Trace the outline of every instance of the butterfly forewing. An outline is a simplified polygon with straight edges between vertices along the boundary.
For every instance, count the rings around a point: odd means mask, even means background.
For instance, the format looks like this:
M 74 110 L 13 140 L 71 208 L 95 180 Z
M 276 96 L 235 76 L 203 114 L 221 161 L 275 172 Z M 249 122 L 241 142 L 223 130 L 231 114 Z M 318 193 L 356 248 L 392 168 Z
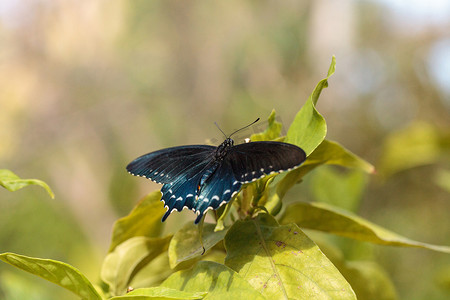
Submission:
M 180 176 L 186 175 L 190 169 L 200 164 L 206 164 L 213 158 L 212 154 L 216 147 L 205 145 L 191 145 L 187 146 L 181 146 L 164 149 L 143 155 L 130 163 L 127 167 L 127 171 L 134 175 L 145 177 L 160 184 L 171 183 L 179 179 Z
M 263 142 L 253 142 L 236 145 L 230 149 L 225 158 L 230 163 L 234 176 L 242 183 L 248 183 L 269 174 L 282 172 L 299 166 L 306 158 L 305 152 L 300 148 L 292 144 L 277 142 L 265 141 Z

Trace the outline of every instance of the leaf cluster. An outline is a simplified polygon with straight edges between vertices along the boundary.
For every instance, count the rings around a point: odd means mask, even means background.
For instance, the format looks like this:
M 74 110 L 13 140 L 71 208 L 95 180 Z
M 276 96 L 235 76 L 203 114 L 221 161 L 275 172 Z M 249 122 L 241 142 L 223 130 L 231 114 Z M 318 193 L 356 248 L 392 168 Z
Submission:
M 267 129 L 263 132 L 252 136 L 252 140 L 272 140 L 283 141 L 297 145 L 304 149 L 308 156 L 304 164 L 298 168 L 280 175 L 271 175 L 243 187 L 242 191 L 227 205 L 215 212 L 216 224 L 203 222 L 198 226 L 189 222 L 173 234 L 162 236 L 163 229 L 160 220 L 165 212 L 160 202 L 160 191 L 152 192 L 142 199 L 128 215 L 118 220 L 114 225 L 110 248 L 100 272 L 100 284 L 93 284 L 76 268 L 59 261 L 29 257 L 12 253 L 0 253 L 0 260 L 66 288 L 83 299 L 310 299 L 396 299 L 395 291 L 385 272 L 374 262 L 360 261 L 346 262 L 339 250 L 331 244 L 323 243 L 320 247 L 302 230 L 310 229 L 376 244 L 409 247 L 415 247 L 450 253 L 450 248 L 417 242 L 394 233 L 336 206 L 324 203 L 298 202 L 283 206 L 283 200 L 290 189 L 302 181 L 305 175 L 321 165 L 336 165 L 369 173 L 374 173 L 374 167 L 336 142 L 325 139 L 327 129 L 325 120 L 315 107 L 323 89 L 328 86 L 328 80 L 335 70 L 334 56 L 327 77 L 320 81 L 304 105 L 297 114 L 286 135 L 281 137 L 281 124 L 276 121 L 274 110 L 269 116 Z M 11 191 L 32 184 L 40 184 L 52 195 L 46 184 L 35 180 L 23 180 L 6 170 L 0 171 L 0 184 Z M 352 181 L 346 185 L 352 187 Z

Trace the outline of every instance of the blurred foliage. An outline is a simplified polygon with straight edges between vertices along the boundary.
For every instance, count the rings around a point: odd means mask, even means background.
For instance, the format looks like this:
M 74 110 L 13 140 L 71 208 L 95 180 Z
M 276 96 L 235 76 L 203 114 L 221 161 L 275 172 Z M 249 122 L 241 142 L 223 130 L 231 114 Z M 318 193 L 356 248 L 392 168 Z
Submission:
M 95 1 L 81 5 L 76 1 L 23 1 L 19 4 L 0 4 L 0 36 L 3 41 L 0 54 L 2 88 L 0 92 L 0 167 L 9 169 L 26 178 L 40 178 L 51 186 L 57 198 L 51 200 L 43 193 L 21 190 L 15 196 L 0 190 L 0 243 L 2 250 L 58 259 L 72 263 L 91 278 L 97 277 L 101 259 L 108 249 L 112 224 L 118 217 L 127 215 L 137 199 L 158 186 L 136 181 L 123 170 L 130 159 L 144 152 L 179 144 L 202 143 L 207 137 L 220 142 L 222 136 L 211 123 L 216 120 L 227 133 L 241 124 L 266 115 L 275 107 L 281 124 L 289 124 L 296 114 L 291 103 L 302 103 L 327 66 L 330 55 L 337 54 L 340 70 L 330 82 L 333 89 L 322 94 L 319 107 L 329 126 L 328 137 L 341 143 L 369 161 L 379 161 L 376 172 L 384 180 L 369 180 L 367 192 L 361 196 L 358 213 L 374 222 L 416 239 L 450 245 L 448 173 L 450 168 L 447 154 L 434 156 L 436 147 L 431 144 L 431 153 L 423 153 L 424 142 L 442 141 L 450 126 L 448 89 L 435 79 L 433 66 L 445 66 L 444 61 L 435 49 L 449 39 L 449 22 L 428 16 L 425 23 L 413 14 L 398 16 L 387 7 L 374 1 L 296 1 L 278 2 L 230 1 L 219 3 L 172 1 Z M 437 266 L 450 265 L 448 258 L 427 251 L 383 248 L 375 247 L 372 251 L 393 279 L 401 299 L 448 299 L 450 293 L 436 284 Z M 413 152 L 404 153 L 413 159 L 398 166 L 387 158 L 390 138 L 418 125 L 423 126 L 418 147 L 407 143 L 427 158 L 425 162 Z M 331 195 L 319 195 L 315 172 L 322 172 L 319 167 L 285 198 L 301 192 L 305 200 L 333 201 Z M 1 282 L 0 295 L 5 294 L 4 282 L 20 282 L 14 270 L 0 265 Z M 185 213 L 168 221 L 169 228 L 186 221 Z M 408 271 L 418 261 L 422 262 L 421 276 Z M 67 293 L 60 297 L 56 289 L 43 299 L 67 299 Z M 370 251 L 359 245 L 355 251 Z M 31 286 L 31 277 L 24 285 Z

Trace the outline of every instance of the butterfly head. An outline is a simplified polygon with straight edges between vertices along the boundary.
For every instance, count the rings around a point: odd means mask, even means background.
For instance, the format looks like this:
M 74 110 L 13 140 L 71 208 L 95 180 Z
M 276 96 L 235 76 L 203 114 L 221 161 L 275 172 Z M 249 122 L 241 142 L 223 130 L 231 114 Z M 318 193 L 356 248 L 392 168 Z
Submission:
M 216 148 L 215 157 L 217 159 L 223 159 L 226 155 L 228 151 L 228 149 L 232 147 L 234 145 L 234 141 L 231 138 L 231 136 L 240 131 L 252 125 L 257 122 L 259 118 L 255 120 L 255 121 L 248 125 L 235 131 L 229 135 L 227 136 L 220 128 L 216 122 L 214 123 L 217 127 L 224 135 L 226 138 L 224 142 Z
M 229 148 L 230 148 L 234 145 L 234 141 L 230 138 L 226 138 L 224 142 L 216 148 L 215 157 L 218 159 L 222 159 L 226 154 Z

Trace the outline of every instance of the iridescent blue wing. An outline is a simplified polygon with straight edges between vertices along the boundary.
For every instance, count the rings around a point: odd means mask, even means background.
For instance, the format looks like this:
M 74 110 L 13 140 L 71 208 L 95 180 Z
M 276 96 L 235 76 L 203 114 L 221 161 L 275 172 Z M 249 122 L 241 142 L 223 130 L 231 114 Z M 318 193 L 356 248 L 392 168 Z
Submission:
M 251 182 L 270 174 L 284 172 L 299 166 L 306 160 L 306 154 L 302 149 L 294 145 L 286 143 L 269 141 L 262 141 L 260 142 L 252 142 L 236 145 L 229 150 L 225 158 L 230 164 L 234 176 L 239 182 L 244 183 Z
M 129 173 L 136 176 L 142 176 L 160 184 L 173 183 L 183 178 L 194 176 L 195 172 L 187 172 L 190 170 L 198 170 L 194 167 L 204 164 L 205 166 L 212 158 L 212 154 L 216 147 L 205 145 L 189 145 L 187 146 L 181 146 L 164 149 L 146 154 L 132 161 L 126 168 Z
M 200 191 L 198 199 L 195 200 L 193 204 L 194 210 L 198 215 L 194 223 L 197 224 L 205 213 L 210 209 L 214 210 L 224 204 L 229 202 L 232 197 L 240 190 L 242 184 L 234 176 L 230 163 L 224 158 L 216 167 L 216 168 L 210 177 L 205 182 Z

